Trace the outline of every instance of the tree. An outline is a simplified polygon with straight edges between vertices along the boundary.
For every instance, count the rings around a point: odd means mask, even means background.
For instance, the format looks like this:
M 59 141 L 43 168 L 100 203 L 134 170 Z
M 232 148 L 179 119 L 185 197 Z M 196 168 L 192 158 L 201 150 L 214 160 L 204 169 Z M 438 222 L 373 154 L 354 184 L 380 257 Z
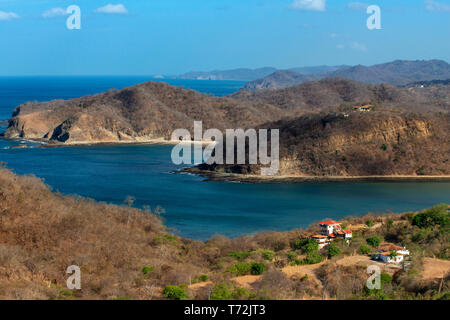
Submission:
M 362 254 L 369 254 L 371 250 L 369 246 L 363 244 L 363 245 L 360 246 L 358 250 L 359 253 Z
M 389 255 L 390 258 L 393 258 L 399 255 L 397 253 L 395 250 L 392 250 Z
M 150 272 L 151 274 L 154 270 L 154 267 L 150 266 L 144 266 L 141 271 L 142 271 L 143 275 L 146 276 L 150 275 Z
M 267 268 L 265 264 L 263 263 L 253 262 L 251 265 L 251 274 L 254 275 L 261 275 Z
M 166 286 L 163 291 L 163 294 L 166 298 L 176 300 L 183 300 L 188 298 L 188 296 L 185 290 L 184 290 L 178 286 Z
M 421 228 L 428 228 L 433 226 L 438 225 L 444 226 L 449 224 L 450 215 L 447 211 L 448 206 L 445 204 L 441 204 L 432 207 L 424 212 L 415 215 L 412 220 L 412 224 Z
M 224 282 L 221 283 L 217 284 L 216 284 L 212 290 L 211 294 L 210 296 L 211 300 L 231 300 L 233 295 L 233 289 L 232 285 Z
M 375 224 L 373 220 L 367 220 L 366 222 L 366 226 L 370 228 L 374 226 Z
M 266 250 L 262 252 L 262 256 L 264 260 L 271 261 L 273 260 L 274 252 L 270 250 Z
M 307 254 L 307 257 L 303 260 L 302 261 L 303 264 L 316 264 L 321 262 L 322 261 L 322 257 L 316 252 L 314 252 Z
M 340 247 L 335 244 L 332 244 L 328 245 L 328 258 L 330 259 L 335 256 L 339 255 L 341 252 L 341 251 Z
M 368 239 L 367 237 L 366 242 L 373 247 L 378 247 L 380 245 L 381 241 L 379 237 L 375 236 L 369 238 Z
M 295 248 L 293 249 L 301 250 L 305 251 L 305 248 L 309 245 L 310 245 L 309 248 L 313 250 L 316 246 L 318 251 L 318 245 L 317 241 L 313 239 L 309 239 L 305 238 L 306 239 L 301 239 L 296 241 L 293 247 Z

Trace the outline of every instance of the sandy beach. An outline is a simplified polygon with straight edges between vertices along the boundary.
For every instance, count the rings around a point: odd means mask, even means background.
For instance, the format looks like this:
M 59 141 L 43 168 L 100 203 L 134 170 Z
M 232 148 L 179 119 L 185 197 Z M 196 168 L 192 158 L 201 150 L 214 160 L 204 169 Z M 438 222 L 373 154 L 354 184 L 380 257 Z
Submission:
M 251 175 L 246 175 L 227 173 L 221 173 L 201 170 L 195 167 L 191 168 L 187 168 L 177 172 L 181 173 L 187 173 L 196 174 L 205 177 L 207 181 L 227 181 L 251 183 L 317 183 L 340 182 L 450 182 L 450 175 L 432 176 L 427 175 L 419 176 L 396 175 L 384 176 L 303 176 L 285 175 L 273 176 Z

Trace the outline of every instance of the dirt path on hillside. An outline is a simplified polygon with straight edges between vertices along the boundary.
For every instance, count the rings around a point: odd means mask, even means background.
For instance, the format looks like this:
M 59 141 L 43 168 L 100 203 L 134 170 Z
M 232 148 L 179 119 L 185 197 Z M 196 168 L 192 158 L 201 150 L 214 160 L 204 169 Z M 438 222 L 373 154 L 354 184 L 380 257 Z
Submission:
M 259 280 L 262 276 L 258 275 L 245 275 L 247 276 L 242 276 L 231 278 L 231 280 L 235 282 L 241 286 L 241 287 L 246 289 L 250 289 L 252 288 L 251 285 L 255 282 Z
M 207 282 L 201 282 L 195 283 L 189 286 L 189 289 L 194 290 L 195 290 L 211 285 L 213 285 L 213 282 L 209 281 L 205 281 Z
M 350 224 L 345 228 L 353 232 L 354 231 L 360 230 L 363 229 L 369 230 L 370 229 L 376 229 L 382 226 L 382 224 L 381 223 L 377 223 L 372 226 L 373 227 L 368 227 L 367 225 L 363 224 L 353 224 L 355 225 Z
M 307 275 L 309 279 L 313 280 L 319 287 L 322 290 L 323 286 L 321 282 L 317 277 L 315 273 L 316 270 L 328 261 L 326 260 L 320 263 L 316 264 L 308 265 L 288 266 L 282 269 L 283 272 L 289 277 L 296 275 L 304 276 Z
M 443 260 L 434 258 L 424 258 L 423 261 L 423 268 L 424 268 L 421 274 L 422 279 L 427 280 L 432 280 L 441 279 L 447 275 L 450 271 L 450 261 Z

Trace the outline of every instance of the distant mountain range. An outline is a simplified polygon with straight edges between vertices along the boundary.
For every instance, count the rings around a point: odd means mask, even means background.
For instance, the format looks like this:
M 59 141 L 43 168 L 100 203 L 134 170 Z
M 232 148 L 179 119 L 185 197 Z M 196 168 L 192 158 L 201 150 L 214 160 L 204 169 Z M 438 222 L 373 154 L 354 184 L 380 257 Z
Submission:
M 450 79 L 450 66 L 447 62 L 440 60 L 421 60 L 413 61 L 397 60 L 392 62 L 370 66 L 357 65 L 357 66 L 344 67 L 329 71 L 314 73 L 299 73 L 300 69 L 282 70 L 278 70 L 267 76 L 247 83 L 244 87 L 245 90 L 255 90 L 271 88 L 274 89 L 287 87 L 303 83 L 309 81 L 320 80 L 326 78 L 343 78 L 365 83 L 374 84 L 386 83 L 398 86 L 403 86 L 408 84 L 422 81 L 443 80 Z
M 251 81 L 265 77 L 278 71 L 278 69 L 271 67 L 265 67 L 254 69 L 245 68 L 241 68 L 229 70 L 218 70 L 207 72 L 190 72 L 175 76 L 156 76 L 159 78 L 182 79 L 203 80 L 224 80 L 247 81 Z M 300 73 L 306 75 L 328 72 L 331 72 L 348 66 L 329 66 L 324 65 L 320 66 L 303 67 L 288 69 L 295 73 Z

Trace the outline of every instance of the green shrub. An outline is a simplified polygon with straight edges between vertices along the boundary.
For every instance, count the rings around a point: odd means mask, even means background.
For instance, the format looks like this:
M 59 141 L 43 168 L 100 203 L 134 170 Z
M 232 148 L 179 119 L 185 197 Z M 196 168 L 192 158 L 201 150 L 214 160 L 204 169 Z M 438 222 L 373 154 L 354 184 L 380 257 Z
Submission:
M 229 268 L 228 267 L 228 271 L 232 273 L 233 275 L 240 276 L 250 274 L 251 270 L 251 263 L 247 262 L 242 262 L 238 263 Z
M 366 222 L 366 226 L 370 228 L 374 226 L 375 224 L 373 220 L 367 220 Z
M 447 292 L 445 293 L 440 297 L 436 300 L 450 300 L 450 292 Z
M 287 256 L 288 261 L 292 262 L 293 261 L 297 258 L 297 254 L 294 252 L 289 252 L 288 251 Z
M 322 261 L 322 257 L 316 252 L 311 252 L 313 253 L 308 253 L 306 258 L 303 260 L 303 264 L 316 264 L 321 262 Z
M 274 251 L 268 250 L 266 250 L 262 252 L 262 256 L 264 260 L 271 261 L 273 260 L 274 255 Z
M 247 289 L 241 288 L 237 288 L 233 290 L 232 295 L 232 299 L 236 300 L 239 299 L 243 299 L 248 300 L 251 295 L 250 291 Z
M 251 252 L 245 251 L 240 252 L 238 251 L 234 251 L 236 252 L 231 252 L 229 255 L 239 261 L 242 261 L 246 259 L 250 256 Z
M 318 245 L 317 241 L 313 239 L 309 239 L 305 238 L 306 239 L 301 239 L 296 241 L 293 246 L 295 250 L 302 250 L 303 252 L 308 251 L 313 251 L 318 250 Z
M 389 274 L 385 273 L 381 273 L 380 278 L 382 284 L 391 284 L 392 282 L 392 278 Z
M 441 204 L 433 207 L 429 209 L 424 212 L 415 215 L 412 220 L 412 224 L 420 228 L 428 228 L 437 225 L 445 226 L 449 224 L 449 218 L 450 214 L 447 211 L 447 204 Z
M 141 271 L 143 272 L 141 273 L 145 276 L 147 276 L 155 270 L 154 267 L 150 266 L 144 266 Z
M 363 244 L 363 245 L 360 246 L 358 250 L 359 253 L 362 254 L 369 254 L 371 252 L 371 248 L 368 246 Z
M 392 226 L 393 226 L 394 222 L 392 219 L 388 219 L 390 220 L 387 220 L 386 224 L 389 230 Z
M 175 236 L 167 234 L 162 234 L 164 235 L 158 235 L 154 237 L 153 242 L 154 244 L 158 245 L 165 244 L 176 245 L 178 242 L 178 238 Z
M 166 286 L 163 291 L 163 294 L 166 298 L 176 300 L 180 300 L 187 299 L 188 297 L 186 291 L 178 286 L 174 286 L 168 285 L 170 286 Z
M 379 237 L 375 236 L 369 238 L 367 238 L 366 241 L 370 246 L 374 247 L 378 247 L 380 245 L 381 241 Z
M 417 174 L 420 175 L 426 175 L 425 168 L 425 166 L 421 166 L 417 171 Z
M 328 251 L 327 249 L 328 258 L 330 259 L 335 256 L 339 255 L 341 252 L 341 248 L 335 244 L 331 244 L 329 245 L 328 246 Z
M 265 264 L 263 263 L 253 262 L 251 265 L 251 274 L 254 275 L 260 275 L 264 272 L 265 272 L 267 268 Z
M 223 282 L 222 283 L 216 284 L 213 288 L 211 292 L 210 299 L 213 300 L 230 300 L 243 299 L 247 299 L 251 296 L 250 291 L 242 288 L 238 288 L 234 289 L 233 285 L 229 283 Z
M 387 149 L 387 145 L 386 144 L 382 144 L 381 149 L 384 151 L 388 150 Z
M 303 247 L 303 252 L 307 254 L 314 253 L 316 253 L 319 249 L 319 245 L 317 241 L 313 240 L 311 241 L 313 242 L 309 242 L 306 246 Z
M 230 284 L 223 282 L 222 283 L 216 284 L 213 288 L 210 295 L 210 299 L 213 300 L 231 300 L 232 298 L 232 294 L 233 288 Z
M 208 281 L 208 276 L 203 274 L 204 275 L 199 275 L 197 278 L 199 282 L 204 282 Z

